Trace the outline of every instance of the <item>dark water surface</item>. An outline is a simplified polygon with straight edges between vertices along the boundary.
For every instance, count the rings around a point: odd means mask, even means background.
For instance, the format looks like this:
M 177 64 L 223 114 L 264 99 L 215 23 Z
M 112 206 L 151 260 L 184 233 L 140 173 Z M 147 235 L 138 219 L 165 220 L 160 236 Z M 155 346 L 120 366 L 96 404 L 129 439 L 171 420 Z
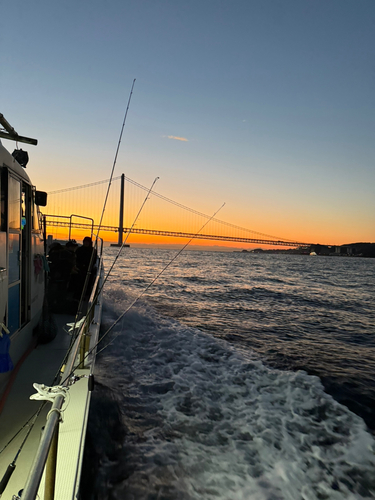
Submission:
M 92 489 L 86 498 L 162 499 L 340 499 L 375 498 L 375 472 L 374 441 L 371 432 L 375 430 L 375 260 L 347 258 L 230 253 L 187 252 L 179 257 L 108 335 L 114 342 L 98 356 L 96 374 L 99 384 L 94 394 L 90 426 L 91 445 L 88 452 L 96 460 L 84 462 Z M 129 248 L 120 258 L 109 281 L 106 295 L 105 324 L 110 325 L 171 259 L 175 252 L 156 250 L 137 250 Z M 107 249 L 108 267 L 117 250 Z

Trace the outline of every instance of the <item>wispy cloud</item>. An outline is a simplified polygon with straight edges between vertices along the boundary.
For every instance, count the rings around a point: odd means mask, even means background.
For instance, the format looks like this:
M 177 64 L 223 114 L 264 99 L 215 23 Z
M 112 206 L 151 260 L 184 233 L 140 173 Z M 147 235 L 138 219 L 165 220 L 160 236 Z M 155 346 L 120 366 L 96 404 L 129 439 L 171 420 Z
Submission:
M 174 136 L 170 135 L 169 137 L 168 135 L 168 139 L 178 140 L 179 141 L 188 142 L 188 139 L 183 137 Z

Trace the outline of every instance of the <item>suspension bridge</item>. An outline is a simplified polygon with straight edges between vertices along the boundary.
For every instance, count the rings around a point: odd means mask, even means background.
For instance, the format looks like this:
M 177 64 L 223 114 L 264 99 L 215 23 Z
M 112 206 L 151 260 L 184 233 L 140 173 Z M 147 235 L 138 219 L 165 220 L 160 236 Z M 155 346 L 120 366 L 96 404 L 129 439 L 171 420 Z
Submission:
M 143 186 L 123 174 L 112 179 L 108 197 L 107 194 L 109 179 L 50 192 L 44 214 L 48 235 L 52 233 L 55 238 L 78 239 L 89 232 L 96 234 L 100 228 L 100 235 L 104 240 L 113 241 L 114 233 L 117 233 L 118 245 L 122 245 L 123 239 L 132 234 L 132 242 L 153 243 L 176 243 L 178 239 L 212 240 L 210 241 L 266 245 L 285 247 L 309 247 L 310 243 L 288 240 L 261 233 L 226 222 L 183 205 Z M 102 208 L 105 199 L 107 199 L 105 212 Z M 98 222 L 102 221 L 99 228 Z

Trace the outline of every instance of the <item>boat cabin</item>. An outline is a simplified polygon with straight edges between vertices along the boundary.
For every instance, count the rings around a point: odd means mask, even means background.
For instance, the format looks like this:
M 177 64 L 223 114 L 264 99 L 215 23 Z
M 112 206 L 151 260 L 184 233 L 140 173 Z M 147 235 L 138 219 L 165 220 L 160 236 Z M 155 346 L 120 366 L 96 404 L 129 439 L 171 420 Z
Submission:
M 0 395 L 8 379 L 8 374 L 34 342 L 42 310 L 45 284 L 44 273 L 44 241 L 37 203 L 46 205 L 46 193 L 37 192 L 25 170 L 27 159 L 27 153 L 21 150 L 16 150 L 11 155 L 0 141 L 0 181 L 1 203 L 0 238 Z

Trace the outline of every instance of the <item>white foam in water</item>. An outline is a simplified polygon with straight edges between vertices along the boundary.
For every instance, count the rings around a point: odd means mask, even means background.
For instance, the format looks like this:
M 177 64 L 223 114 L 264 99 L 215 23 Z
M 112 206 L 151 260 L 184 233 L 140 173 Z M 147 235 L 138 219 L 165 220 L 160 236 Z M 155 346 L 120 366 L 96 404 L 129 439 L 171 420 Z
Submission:
M 168 318 L 161 317 L 143 304 L 124 318 L 114 334 L 122 333 L 102 355 L 98 364 L 99 375 L 104 378 L 109 366 L 118 366 L 120 359 L 124 360 L 121 367 L 110 375 L 111 389 L 122 386 L 124 422 L 129 432 L 123 444 L 130 471 L 117 488 L 115 498 L 270 500 L 357 499 L 375 497 L 375 444 L 363 421 L 324 392 L 320 380 L 301 371 L 293 373 L 268 368 L 249 353 L 236 350 L 223 341 L 219 341 Z M 119 312 L 124 309 L 125 299 L 118 289 L 112 289 L 107 297 Z

